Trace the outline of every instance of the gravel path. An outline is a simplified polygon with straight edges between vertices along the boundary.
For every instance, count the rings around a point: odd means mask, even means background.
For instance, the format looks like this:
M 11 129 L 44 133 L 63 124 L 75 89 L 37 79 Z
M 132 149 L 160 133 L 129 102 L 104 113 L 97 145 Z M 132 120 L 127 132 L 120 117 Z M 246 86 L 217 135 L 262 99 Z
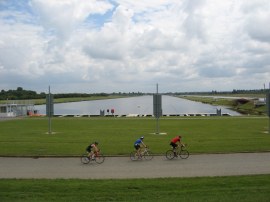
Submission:
M 80 161 L 80 158 L 22 158 L 0 157 L 0 178 L 37 179 L 55 179 L 59 178 L 66 179 L 74 178 L 83 179 L 114 179 L 137 178 L 150 178 L 173 177 L 218 176 L 249 175 L 258 174 L 270 174 L 270 153 L 237 153 L 235 154 L 214 154 L 192 155 L 187 159 L 182 159 L 168 160 L 163 156 L 156 156 L 150 161 L 143 160 L 134 162 L 127 157 L 107 157 L 103 164 L 97 164 L 93 162 L 84 166 Z

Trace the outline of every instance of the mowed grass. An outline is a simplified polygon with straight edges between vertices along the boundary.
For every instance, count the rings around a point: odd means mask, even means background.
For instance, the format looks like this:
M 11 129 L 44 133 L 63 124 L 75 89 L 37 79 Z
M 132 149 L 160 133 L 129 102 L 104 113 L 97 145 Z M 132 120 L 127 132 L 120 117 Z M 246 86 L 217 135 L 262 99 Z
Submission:
M 130 96 L 114 95 L 100 96 L 96 96 L 92 95 L 94 96 L 84 97 L 78 97 L 60 98 L 54 98 L 54 103 L 61 103 L 74 102 L 89 101 L 96 100 L 113 99 L 121 98 L 125 97 L 129 97 Z M 46 98 L 40 99 L 34 99 L 30 100 L 36 105 L 39 105 L 46 104 Z M 0 104 L 6 104 L 7 102 L 6 98 L 5 100 L 0 100 Z M 11 100 L 10 100 L 11 102 L 13 101 Z
M 156 119 L 147 118 L 52 118 L 52 124 L 53 134 L 48 134 L 48 118 L 28 118 L 5 121 L 0 121 L 0 156 L 44 156 L 48 155 L 63 156 L 81 155 L 88 143 L 98 139 L 103 152 L 108 155 L 127 155 L 133 148 L 133 143 L 140 135 L 145 135 L 145 141 L 156 154 L 163 154 L 169 147 L 169 142 L 172 137 L 179 134 L 183 136 L 184 142 L 188 144 L 188 148 L 191 153 L 218 153 L 270 151 L 270 135 L 265 131 L 268 131 L 268 117 L 193 117 L 189 118 L 178 118 L 174 119 L 164 118 L 160 119 L 160 132 L 166 132 L 168 135 L 155 135 L 156 129 Z M 253 175 L 251 176 L 213 177 L 179 178 L 140 179 L 110 180 L 102 180 L 56 179 L 52 180 L 42 179 L 0 179 L 0 201 L 8 202 L 19 201 L 138 201 L 218 201 L 222 202 L 233 201 L 256 201 L 265 202 L 270 200 L 270 175 Z
M 0 201 L 40 201 L 38 202 L 47 201 L 182 201 L 189 202 L 194 201 L 198 202 L 202 201 L 225 202 L 237 201 L 264 202 L 269 201 L 270 195 L 270 175 L 256 175 L 254 176 L 211 177 L 185 178 L 144 179 L 109 180 L 78 180 L 74 179 L 68 180 L 63 180 L 59 179 L 55 180 L 26 180 L 4 179 L 0 180 Z
M 177 135 L 182 135 L 184 143 L 188 144 L 188 149 L 191 154 L 200 153 L 220 153 L 245 152 L 270 151 L 270 135 L 267 133 L 268 129 L 268 117 L 204 117 L 198 118 L 194 117 L 186 118 L 162 118 L 159 122 L 159 128 L 160 132 L 164 132 L 168 135 L 156 135 L 156 120 L 153 118 L 52 118 L 52 128 L 53 134 L 48 134 L 48 118 L 27 118 L 4 121 L 0 121 L 0 156 L 44 156 L 48 155 L 59 156 L 74 156 L 81 155 L 90 142 L 97 141 L 100 143 L 100 147 L 105 155 L 128 155 L 133 149 L 133 144 L 135 140 L 141 136 L 145 136 L 145 142 L 155 154 L 163 154 L 170 148 L 169 143 L 171 138 Z

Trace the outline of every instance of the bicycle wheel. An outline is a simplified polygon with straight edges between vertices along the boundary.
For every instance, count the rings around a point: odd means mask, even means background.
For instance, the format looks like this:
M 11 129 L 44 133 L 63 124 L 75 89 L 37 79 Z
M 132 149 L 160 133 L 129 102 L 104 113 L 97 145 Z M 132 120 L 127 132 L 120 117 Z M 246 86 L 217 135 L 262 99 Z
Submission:
M 136 151 L 134 151 L 130 153 L 130 158 L 133 162 L 134 161 L 138 160 L 138 157 Z
M 106 158 L 102 155 L 104 154 L 97 154 L 99 155 L 95 157 L 95 162 L 99 164 L 103 163 L 105 159 Z
M 166 158 L 170 160 L 174 158 L 175 156 L 173 150 L 168 150 L 166 153 Z
M 83 154 L 81 157 L 81 162 L 84 164 L 88 164 L 90 161 L 90 159 L 87 154 Z
M 152 160 L 154 156 L 153 155 L 151 152 L 152 151 L 148 151 L 144 153 L 144 159 L 147 160 Z
M 179 154 L 179 156 L 183 159 L 187 159 L 189 156 L 189 152 L 186 150 L 181 150 Z

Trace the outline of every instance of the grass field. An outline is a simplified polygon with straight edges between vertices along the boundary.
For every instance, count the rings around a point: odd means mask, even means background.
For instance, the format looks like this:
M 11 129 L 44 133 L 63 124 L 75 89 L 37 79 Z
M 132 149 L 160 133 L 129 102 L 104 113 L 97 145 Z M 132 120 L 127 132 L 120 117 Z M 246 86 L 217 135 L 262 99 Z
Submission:
M 242 114 L 259 115 L 266 115 L 266 105 L 260 106 L 255 106 L 254 104 L 254 100 L 247 100 L 247 102 L 243 103 L 239 103 L 235 97 L 235 99 L 231 97 L 226 98 L 226 96 L 219 98 L 221 97 L 216 97 L 198 96 L 179 96 L 179 97 L 190 100 L 207 104 L 223 106 L 226 106 L 233 110 L 237 111 Z M 257 95 L 257 97 L 265 98 L 265 95 Z M 235 95 L 233 96 L 237 96 L 241 97 L 240 95 Z M 252 97 L 254 97 L 254 95 L 249 95 Z
M 44 156 L 48 155 L 63 156 L 73 156 L 80 155 L 91 141 L 98 140 L 103 151 L 106 155 L 127 155 L 133 148 L 133 142 L 140 136 L 145 135 L 145 141 L 156 154 L 163 154 L 169 147 L 169 140 L 176 135 L 181 134 L 191 153 L 218 153 L 270 151 L 270 135 L 265 131 L 268 131 L 268 117 L 203 117 L 177 118 L 173 119 L 165 118 L 160 119 L 160 132 L 166 132 L 168 135 L 155 135 L 156 129 L 156 120 L 151 118 L 52 118 L 52 124 L 53 134 L 48 134 L 48 118 L 27 118 L 4 121 L 0 121 L 0 156 Z M 35 179 L 24 180 L 16 179 L 0 179 L 0 201 L 72 201 L 211 201 L 252 201 L 269 202 L 270 192 L 270 175 L 256 175 L 253 176 L 211 177 L 189 178 L 135 179 L 119 180 L 81 180 L 75 179 L 65 180 L 59 179 L 55 180 Z
M 5 121 L 0 121 L 0 127 L 1 131 L 0 140 L 0 156 L 44 156 L 48 155 L 59 156 L 76 156 L 81 154 L 89 143 L 96 140 L 100 143 L 100 147 L 105 155 L 128 155 L 133 148 L 133 142 L 141 136 L 145 136 L 145 142 L 155 154 L 163 154 L 169 147 L 169 142 L 171 138 L 177 135 L 182 135 L 184 143 L 188 144 L 188 148 L 191 153 L 220 153 L 243 152 L 270 151 L 270 136 L 267 132 L 268 130 L 268 117 L 249 117 L 228 117 L 176 118 L 172 119 L 168 118 L 164 118 L 160 119 L 159 124 L 160 132 L 166 132 L 168 135 L 155 135 L 156 129 L 156 120 L 152 118 L 52 118 L 52 128 L 53 134 L 47 134 L 48 130 L 48 118 L 28 118 Z
M 209 202 L 214 201 L 225 202 L 230 201 L 265 202 L 269 201 L 270 195 L 270 175 L 256 175 L 254 176 L 213 177 L 187 178 L 175 178 L 153 179 L 139 179 L 117 180 L 60 180 L 17 180 L 13 179 L 7 180 L 0 180 L 0 201 L 4 202 L 23 201 L 84 201 L 176 201 L 195 202 L 205 201 Z
M 56 98 L 54 99 L 54 103 L 60 103 L 75 102 L 86 101 L 99 100 L 110 99 L 114 99 L 119 98 L 126 97 L 128 96 L 113 95 L 110 95 L 106 96 L 97 96 L 83 97 L 79 97 L 61 98 Z M 46 98 L 42 99 L 32 99 L 33 103 L 36 105 L 46 104 Z M 6 104 L 7 102 L 7 100 L 0 100 L 0 104 Z M 13 101 L 11 100 L 10 100 L 11 102 Z

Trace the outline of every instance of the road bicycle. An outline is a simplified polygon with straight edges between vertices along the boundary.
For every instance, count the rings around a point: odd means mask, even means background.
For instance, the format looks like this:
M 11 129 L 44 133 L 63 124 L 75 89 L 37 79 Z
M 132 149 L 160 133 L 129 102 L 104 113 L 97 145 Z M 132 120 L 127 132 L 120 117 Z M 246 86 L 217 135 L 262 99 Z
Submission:
M 143 150 L 143 152 L 142 150 L 139 156 L 137 153 L 137 151 L 132 151 L 130 154 L 130 159 L 133 161 L 142 160 L 144 158 L 145 160 L 149 160 L 153 159 L 153 155 L 149 148 L 147 147 L 146 146 Z
M 100 164 L 104 162 L 105 158 L 103 154 L 99 152 L 97 152 L 97 153 L 93 155 L 90 157 L 89 158 L 89 153 L 84 153 L 81 157 L 81 161 L 83 164 L 87 164 L 91 161 L 95 161 L 96 163 Z
M 183 159 L 187 159 L 189 157 L 189 153 L 187 149 L 186 150 L 186 146 L 181 145 L 181 148 L 179 145 L 176 149 L 175 147 L 175 152 L 174 149 L 171 149 L 166 152 L 166 158 L 170 160 L 175 159 L 173 158 L 177 158 L 179 157 Z

